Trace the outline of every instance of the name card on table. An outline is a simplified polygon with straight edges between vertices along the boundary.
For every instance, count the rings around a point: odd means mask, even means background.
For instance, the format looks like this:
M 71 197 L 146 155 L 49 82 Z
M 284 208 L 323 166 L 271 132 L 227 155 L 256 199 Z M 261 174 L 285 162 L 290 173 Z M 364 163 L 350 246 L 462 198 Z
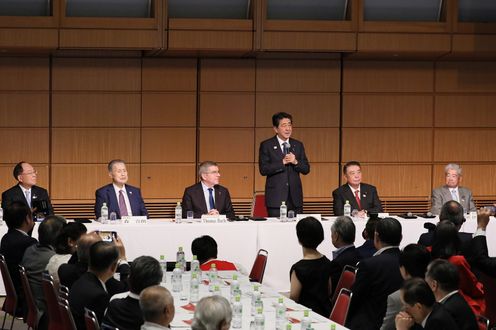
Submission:
M 146 224 L 147 222 L 147 217 L 145 216 L 123 216 L 121 220 L 123 224 Z
M 226 222 L 227 220 L 226 215 L 211 215 L 205 214 L 201 216 L 201 218 L 202 222 L 209 223 Z
M 313 217 L 320 221 L 322 220 L 321 214 L 297 214 L 296 217 L 296 221 L 298 221 L 304 218 L 309 217 Z

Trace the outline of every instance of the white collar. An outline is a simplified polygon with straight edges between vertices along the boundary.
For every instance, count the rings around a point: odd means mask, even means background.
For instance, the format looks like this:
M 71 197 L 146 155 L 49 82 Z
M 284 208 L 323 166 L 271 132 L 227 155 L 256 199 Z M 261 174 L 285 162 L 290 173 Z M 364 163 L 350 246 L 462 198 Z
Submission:
M 396 246 L 387 246 L 385 247 L 384 247 L 380 249 L 375 253 L 372 255 L 375 256 L 382 254 L 385 251 L 389 249 L 398 248 L 400 247 Z
M 113 186 L 116 193 L 118 195 L 121 190 L 126 194 L 127 194 L 126 187 L 125 183 L 122 188 L 119 187 L 114 183 L 113 182 Z
M 458 290 L 455 290 L 451 292 L 446 295 L 441 299 L 440 298 L 439 303 L 443 303 L 449 298 L 455 294 L 458 293 Z

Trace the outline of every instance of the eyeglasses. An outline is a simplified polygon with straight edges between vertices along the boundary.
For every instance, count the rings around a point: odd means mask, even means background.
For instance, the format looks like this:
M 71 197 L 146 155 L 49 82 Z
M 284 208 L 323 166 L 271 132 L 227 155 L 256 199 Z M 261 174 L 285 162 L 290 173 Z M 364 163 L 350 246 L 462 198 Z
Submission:
M 220 174 L 220 171 L 208 171 L 210 172 L 205 172 L 208 174 Z
M 35 170 L 34 171 L 28 172 L 23 172 L 22 175 L 34 175 L 32 174 L 36 175 L 39 173 Z

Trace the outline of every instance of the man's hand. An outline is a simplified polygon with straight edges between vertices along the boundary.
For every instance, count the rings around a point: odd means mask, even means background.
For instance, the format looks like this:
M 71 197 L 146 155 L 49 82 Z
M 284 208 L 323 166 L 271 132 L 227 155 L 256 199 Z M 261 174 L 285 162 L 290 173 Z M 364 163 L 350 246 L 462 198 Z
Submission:
M 219 211 L 215 209 L 211 209 L 208 213 L 208 215 L 219 215 Z
M 284 165 L 288 164 L 292 164 L 296 165 L 297 163 L 296 156 L 292 153 L 290 153 L 286 155 L 285 156 L 283 159 L 283 163 Z
M 357 216 L 361 218 L 366 218 L 367 216 L 367 212 L 366 210 L 362 210 L 357 212 Z
M 126 257 L 125 247 L 124 246 L 122 241 L 119 236 L 116 236 L 114 242 L 119 251 L 119 259 L 123 260 L 127 260 Z
M 407 330 L 411 328 L 414 324 L 415 323 L 413 319 L 407 312 L 401 311 L 396 315 L 395 320 L 396 330 Z
M 477 228 L 485 231 L 490 219 L 491 212 L 489 209 L 482 207 L 477 212 Z

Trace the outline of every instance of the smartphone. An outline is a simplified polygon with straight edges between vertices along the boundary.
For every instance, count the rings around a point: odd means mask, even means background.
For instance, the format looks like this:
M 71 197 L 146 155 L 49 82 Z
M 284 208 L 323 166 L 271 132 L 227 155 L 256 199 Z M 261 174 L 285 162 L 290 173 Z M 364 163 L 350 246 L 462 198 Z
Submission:
M 488 209 L 490 211 L 491 215 L 495 215 L 496 211 L 496 206 L 483 206 L 483 208 Z
M 117 233 L 114 231 L 98 231 L 99 236 L 101 237 L 102 241 L 108 242 L 112 242 L 117 236 Z

